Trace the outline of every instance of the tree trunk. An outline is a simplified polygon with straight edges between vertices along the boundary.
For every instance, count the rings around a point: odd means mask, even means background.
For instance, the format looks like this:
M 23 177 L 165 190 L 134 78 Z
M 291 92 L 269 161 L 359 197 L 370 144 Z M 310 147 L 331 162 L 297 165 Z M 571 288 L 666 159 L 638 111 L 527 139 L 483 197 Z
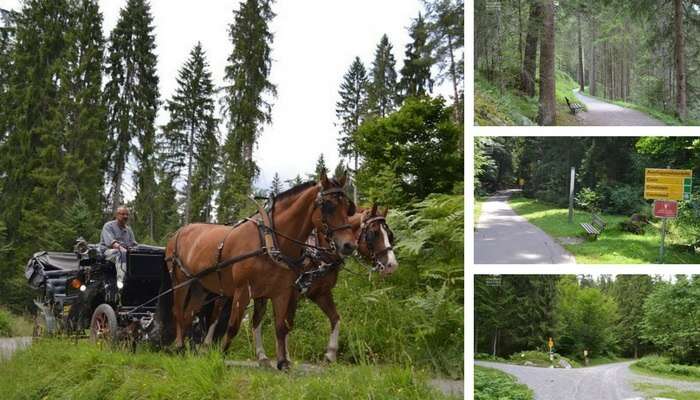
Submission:
M 578 65 L 579 81 L 580 91 L 583 92 L 585 88 L 584 70 L 583 59 L 582 37 L 581 32 L 581 17 L 580 12 L 577 15 L 577 21 L 578 27 L 577 31 L 578 37 L 578 51 L 579 67 Z
M 590 94 L 595 96 L 597 92 L 597 86 L 596 81 L 597 77 L 596 70 L 597 66 L 595 42 L 597 33 L 596 30 L 596 21 L 592 19 L 591 22 L 591 64 L 589 69 L 590 71 L 590 81 L 589 85 Z
M 492 355 L 495 357 L 497 353 L 497 344 L 498 334 L 498 330 L 497 328 L 494 332 L 493 342 L 492 351 Z
M 191 217 L 191 190 L 192 168 L 193 152 L 194 130 L 194 126 L 190 126 L 190 131 L 188 147 L 188 170 L 187 174 L 185 212 L 185 224 L 189 224 Z
M 453 46 L 452 37 L 449 33 L 447 36 L 448 40 L 448 45 L 450 60 L 450 71 L 452 79 L 454 96 L 454 114 L 456 122 L 463 123 L 462 108 L 460 104 L 460 100 L 459 93 L 457 85 L 457 76 L 454 57 L 453 50 Z
M 687 109 L 686 86 L 685 60 L 684 55 L 683 9 L 682 4 L 682 0 L 674 0 L 674 25 L 675 47 L 674 45 L 675 59 L 676 87 L 676 101 L 677 115 L 681 121 L 685 121 L 687 118 L 688 109 Z
M 537 49 L 540 30 L 542 22 L 542 6 L 539 0 L 531 3 L 526 37 L 524 55 L 521 72 L 520 83 L 520 89 L 530 97 L 535 96 L 535 77 L 537 65 Z
M 113 181 L 112 207 L 112 214 L 116 214 L 117 209 L 121 204 L 121 197 L 122 175 L 122 171 L 120 170 L 116 172 L 115 178 Z
M 539 124 L 545 126 L 555 125 L 556 121 L 555 76 L 555 44 L 554 9 L 554 0 L 541 0 L 543 3 L 543 29 L 542 38 L 540 46 L 540 86 L 539 109 Z

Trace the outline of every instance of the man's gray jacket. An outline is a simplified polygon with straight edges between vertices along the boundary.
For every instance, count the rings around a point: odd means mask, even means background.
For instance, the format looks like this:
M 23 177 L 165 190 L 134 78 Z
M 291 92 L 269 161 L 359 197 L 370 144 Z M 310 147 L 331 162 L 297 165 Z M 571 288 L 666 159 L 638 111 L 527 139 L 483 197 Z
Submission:
M 101 235 L 100 247 L 103 252 L 110 248 L 115 240 L 125 247 L 131 247 L 136 245 L 135 237 L 132 230 L 128 225 L 124 228 L 121 228 L 115 219 L 104 224 Z

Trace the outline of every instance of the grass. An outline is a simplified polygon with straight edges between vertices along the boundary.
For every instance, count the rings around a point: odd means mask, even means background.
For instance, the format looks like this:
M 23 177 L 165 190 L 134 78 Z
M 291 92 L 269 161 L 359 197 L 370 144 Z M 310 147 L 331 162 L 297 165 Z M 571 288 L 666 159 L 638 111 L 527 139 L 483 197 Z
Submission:
M 514 125 L 519 126 L 536 125 L 539 103 L 537 94 L 533 97 L 528 97 L 518 90 L 511 87 L 500 87 L 482 77 L 476 77 L 475 82 L 475 101 L 474 105 L 475 115 L 475 124 L 481 126 L 493 126 Z M 572 98 L 572 90 L 577 87 L 577 83 L 565 72 L 556 71 L 556 92 L 557 110 L 556 125 L 577 125 L 576 119 L 570 112 L 564 97 Z
M 631 368 L 635 371 L 646 375 L 659 376 L 668 378 L 684 380 L 696 382 L 700 382 L 700 366 L 696 365 L 688 365 L 674 364 L 667 357 L 653 356 L 646 356 L 632 365 Z
M 635 383 L 634 385 L 635 389 L 650 397 L 655 397 L 679 400 L 700 400 L 700 392 L 694 391 L 684 391 L 669 386 L 644 383 Z
M 190 399 L 243 399 L 260 398 L 293 399 L 343 398 L 401 399 L 448 398 L 427 385 L 425 375 L 410 368 L 384 365 L 332 365 L 318 372 L 303 372 L 297 368 L 288 373 L 259 368 L 229 368 L 224 365 L 222 355 L 215 351 L 199 354 L 172 355 L 140 349 L 135 353 L 103 349 L 81 340 L 76 345 L 70 341 L 55 339 L 45 339 L 37 342 L 28 349 L 20 351 L 10 360 L 0 364 L 0 391 L 6 399 L 160 399 L 167 398 Z
M 474 400 L 533 400 L 533 392 L 525 385 L 519 384 L 513 376 L 500 371 L 475 365 L 474 370 Z
M 33 332 L 34 323 L 29 317 L 16 315 L 4 309 L 0 308 L 0 337 L 25 336 L 31 336 Z
M 478 223 L 482 208 L 483 205 L 485 201 L 485 198 L 481 197 L 475 197 L 474 210 L 474 224 Z
M 658 262 L 660 235 L 657 228 L 650 225 L 644 235 L 637 235 L 623 231 L 618 227 L 618 223 L 627 219 L 626 216 L 602 214 L 600 215 L 607 223 L 607 227 L 597 240 L 586 240 L 580 244 L 568 244 L 562 245 L 576 257 L 576 262 L 583 264 L 645 264 Z M 565 237 L 584 237 L 585 233 L 579 223 L 591 221 L 590 214 L 576 209 L 572 224 L 567 223 L 568 209 L 535 200 L 522 197 L 512 197 L 509 202 L 514 211 L 525 218 L 551 236 L 556 238 Z M 670 241 L 667 236 L 664 262 L 668 264 L 700 264 L 700 255 L 680 251 L 670 247 Z
M 598 96 L 591 95 L 588 87 L 583 92 L 588 96 L 593 97 L 609 103 L 615 104 L 627 108 L 636 110 L 644 113 L 662 122 L 667 125 L 678 126 L 695 126 L 700 125 L 700 121 L 696 120 L 688 120 L 684 122 L 674 115 L 648 106 L 617 100 L 608 99 Z

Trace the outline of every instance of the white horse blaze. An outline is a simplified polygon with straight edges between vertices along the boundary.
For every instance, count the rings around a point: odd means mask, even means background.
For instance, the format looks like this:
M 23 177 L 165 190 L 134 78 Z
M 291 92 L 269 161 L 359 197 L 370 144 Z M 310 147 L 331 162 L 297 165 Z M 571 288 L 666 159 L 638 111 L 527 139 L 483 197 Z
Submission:
M 393 249 L 388 251 L 386 255 L 387 257 L 387 266 L 396 266 L 398 263 L 395 256 Z M 380 226 L 380 229 L 383 235 L 385 248 L 389 248 L 391 245 L 388 238 L 388 235 L 384 227 L 385 226 Z

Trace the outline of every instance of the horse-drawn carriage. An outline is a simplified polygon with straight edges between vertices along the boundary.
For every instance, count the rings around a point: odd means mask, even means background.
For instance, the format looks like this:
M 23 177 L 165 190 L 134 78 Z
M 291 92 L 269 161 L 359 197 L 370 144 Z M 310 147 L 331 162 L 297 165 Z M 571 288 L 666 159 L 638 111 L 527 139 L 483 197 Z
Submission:
M 157 296 L 165 289 L 164 270 L 164 248 L 144 245 L 139 245 L 129 249 L 127 253 L 127 270 L 123 284 L 117 282 L 115 265 L 103 256 L 98 245 L 87 245 L 83 243 L 72 252 L 36 252 L 26 266 L 25 276 L 31 287 L 37 291 L 37 297 L 34 301 L 44 321 L 44 329 L 50 334 L 61 332 L 69 334 L 79 334 L 89 327 L 92 340 L 103 339 L 113 341 L 125 338 L 158 340 L 157 317 Z

